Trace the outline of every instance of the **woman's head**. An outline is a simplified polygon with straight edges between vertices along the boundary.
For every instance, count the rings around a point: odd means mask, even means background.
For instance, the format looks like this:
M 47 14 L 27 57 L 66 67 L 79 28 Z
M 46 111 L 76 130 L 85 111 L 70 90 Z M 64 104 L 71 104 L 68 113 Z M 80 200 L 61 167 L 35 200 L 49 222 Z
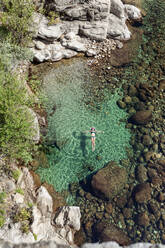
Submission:
M 95 131 L 95 128 L 93 127 L 91 127 L 91 131 Z

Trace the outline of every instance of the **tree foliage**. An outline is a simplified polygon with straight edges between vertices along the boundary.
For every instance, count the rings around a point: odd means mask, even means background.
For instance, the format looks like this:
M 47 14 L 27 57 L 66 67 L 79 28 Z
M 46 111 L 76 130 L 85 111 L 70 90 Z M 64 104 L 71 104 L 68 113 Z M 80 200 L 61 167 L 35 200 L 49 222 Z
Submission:
M 31 153 L 35 147 L 32 138 L 34 131 L 32 128 L 32 117 L 27 109 L 30 104 L 29 98 L 26 91 L 24 84 L 19 80 L 18 80 L 17 76 L 8 71 L 3 70 L 5 69 L 1 65 L 0 76 L 0 135 L 0 149 L 2 153 L 12 158 L 21 159 L 27 162 L 31 159 Z
M 29 25 L 30 25 L 32 20 L 32 16 L 34 12 L 34 5 L 32 0 L 1 0 L 0 3 L 0 8 L 2 11 L 0 16 L 0 20 L 2 23 L 2 27 L 8 31 L 8 34 L 13 41 L 14 43 L 19 44 L 25 45 L 31 38 L 32 33 L 31 33 L 29 29 Z

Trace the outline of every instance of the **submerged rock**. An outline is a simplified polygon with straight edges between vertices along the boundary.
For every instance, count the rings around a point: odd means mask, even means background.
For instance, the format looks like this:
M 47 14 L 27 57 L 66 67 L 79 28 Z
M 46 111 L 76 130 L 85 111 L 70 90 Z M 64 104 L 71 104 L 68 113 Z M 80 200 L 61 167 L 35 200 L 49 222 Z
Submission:
M 140 203 L 144 203 L 148 202 L 151 198 L 152 189 L 151 188 L 149 183 L 144 183 L 137 185 L 135 188 L 135 198 L 136 202 Z
M 134 115 L 133 114 L 129 120 L 131 122 L 138 125 L 144 125 L 150 122 L 148 121 L 151 121 L 152 117 L 152 111 L 150 110 L 143 110 L 145 111 L 141 110 L 143 111 L 137 111 Z
M 121 193 L 122 190 L 127 181 L 127 173 L 125 169 L 120 167 L 114 162 L 110 162 L 106 167 L 100 170 L 93 176 L 91 184 L 94 192 L 97 196 L 102 198 L 111 199 L 119 193 Z
M 128 245 L 132 242 L 131 241 L 127 235 L 123 232 L 123 230 L 115 226 L 116 225 L 100 222 L 94 227 L 97 234 L 97 238 L 102 242 L 112 241 L 116 241 L 119 245 Z

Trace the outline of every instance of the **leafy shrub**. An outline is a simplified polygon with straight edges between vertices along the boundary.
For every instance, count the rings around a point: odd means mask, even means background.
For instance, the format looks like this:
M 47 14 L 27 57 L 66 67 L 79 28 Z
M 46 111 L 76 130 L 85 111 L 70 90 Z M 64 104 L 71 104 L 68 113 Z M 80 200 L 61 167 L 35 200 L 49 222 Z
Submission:
M 32 35 L 32 34 L 29 30 L 29 25 L 32 19 L 32 16 L 34 12 L 34 7 L 33 0 L 1 0 L 0 3 L 0 9 L 2 9 L 0 21 L 2 22 L 2 26 L 8 31 L 8 34 L 14 43 L 18 44 L 22 44 L 25 45 L 31 39 Z
M 5 192 L 1 192 L 0 195 L 0 203 L 4 203 L 4 201 L 6 197 L 6 193 Z
M 21 223 L 21 225 L 20 230 L 23 232 L 21 233 L 25 233 L 28 234 L 30 230 L 29 222 L 27 221 L 25 221 Z
M 20 222 L 28 220 L 29 222 L 32 216 L 31 213 L 28 209 L 24 208 L 21 208 L 16 214 L 14 217 L 14 221 L 16 222 Z
M 30 49 L 22 47 L 13 43 L 12 42 L 10 39 L 5 40 L 1 40 L 0 38 L 0 63 L 4 65 L 7 69 L 8 70 L 12 69 L 19 61 L 26 60 L 32 60 L 33 56 L 33 55 Z
M 0 228 L 3 227 L 3 226 L 5 222 L 5 217 L 2 215 L 0 215 Z
M 48 14 L 48 18 L 49 20 L 48 25 L 52 25 L 56 24 L 60 22 L 60 18 L 59 13 L 54 11 L 50 11 Z
M 14 191 L 16 191 L 16 193 L 18 193 L 22 195 L 24 195 L 24 190 L 20 188 L 18 188 Z
M 16 181 L 17 181 L 21 173 L 20 170 L 16 169 L 17 170 L 12 170 L 12 176 L 15 180 Z
M 0 77 L 0 97 L 1 95 L 0 102 L 0 149 L 2 153 L 12 158 L 19 159 L 21 158 L 23 161 L 27 162 L 31 160 L 31 154 L 35 147 L 34 143 L 31 138 L 34 132 L 32 128 L 32 117 L 25 107 L 24 109 L 22 106 L 30 106 L 31 102 L 27 96 L 27 92 L 24 85 L 18 80 L 16 76 L 7 71 L 5 71 L 4 66 L 0 65 Z

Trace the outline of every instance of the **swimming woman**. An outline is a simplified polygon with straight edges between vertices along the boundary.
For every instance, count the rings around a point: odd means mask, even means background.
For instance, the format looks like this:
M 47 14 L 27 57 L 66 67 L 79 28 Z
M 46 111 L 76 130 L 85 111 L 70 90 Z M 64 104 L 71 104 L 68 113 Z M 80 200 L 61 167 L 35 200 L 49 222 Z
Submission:
M 95 127 L 90 127 L 92 128 L 88 131 L 84 131 L 86 132 L 90 132 L 91 134 L 91 139 L 92 147 L 92 151 L 95 151 L 95 145 L 96 133 L 99 133 L 104 131 L 99 131 L 94 128 Z

